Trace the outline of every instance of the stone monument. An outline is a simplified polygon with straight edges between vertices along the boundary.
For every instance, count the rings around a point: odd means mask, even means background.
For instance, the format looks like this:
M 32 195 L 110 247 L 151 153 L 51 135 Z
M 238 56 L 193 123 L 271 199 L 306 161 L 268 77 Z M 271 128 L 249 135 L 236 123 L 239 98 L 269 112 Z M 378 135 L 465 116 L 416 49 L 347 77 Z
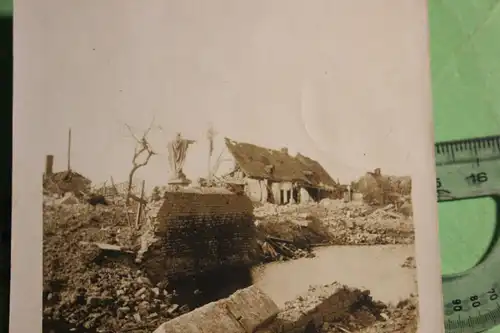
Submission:
M 169 185 L 188 186 L 191 182 L 182 171 L 185 162 L 188 146 L 196 141 L 182 138 L 181 133 L 177 133 L 176 138 L 168 143 L 168 157 L 170 169 L 173 175 L 169 181 Z

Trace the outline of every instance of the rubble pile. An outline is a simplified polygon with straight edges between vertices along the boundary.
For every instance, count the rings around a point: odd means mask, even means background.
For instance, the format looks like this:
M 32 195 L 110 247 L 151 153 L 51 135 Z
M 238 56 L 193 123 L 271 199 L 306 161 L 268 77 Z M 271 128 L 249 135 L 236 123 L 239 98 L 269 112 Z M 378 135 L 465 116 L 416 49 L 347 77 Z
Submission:
M 385 205 L 391 203 L 397 206 L 398 208 L 405 203 L 411 204 L 411 192 L 412 188 L 411 177 L 405 176 L 402 177 L 383 175 L 378 167 L 372 172 L 368 172 L 350 185 L 353 190 L 362 194 L 365 202 L 371 205 Z
M 90 242 L 96 242 L 112 244 L 119 244 L 124 247 L 131 249 L 137 247 L 137 239 L 139 235 L 138 231 L 131 226 L 136 214 L 134 206 L 127 208 L 112 205 L 108 206 L 98 206 L 94 207 L 82 202 L 70 195 L 61 198 L 45 197 L 44 202 L 43 214 L 44 222 L 44 236 L 47 240 L 47 246 L 63 246 L 63 248 L 56 248 L 55 251 L 64 251 L 69 247 L 81 241 Z M 57 244 L 60 240 L 62 244 Z
M 125 181 L 126 182 L 117 183 L 116 185 L 113 181 L 110 185 L 106 182 L 100 184 L 91 186 L 91 193 L 102 195 L 109 201 L 116 205 L 125 205 L 128 191 L 129 189 L 129 182 Z M 148 200 L 146 196 L 141 200 L 141 188 L 139 181 L 135 181 L 130 188 L 130 198 L 136 203 L 143 201 L 143 203 Z
M 413 333 L 417 332 L 418 317 L 417 308 L 417 298 L 413 296 L 406 300 L 400 302 L 396 305 L 386 305 L 382 303 L 373 301 L 370 296 L 365 296 L 358 301 L 354 306 L 352 306 L 349 313 L 339 320 L 324 323 L 318 333 L 343 333 L 347 332 L 370 333 L 377 333 L 381 332 L 388 333 Z
M 265 204 L 255 208 L 254 212 L 257 228 L 262 233 L 261 242 L 264 252 L 269 255 L 273 252 L 268 248 L 270 244 L 278 254 L 290 258 L 307 256 L 311 247 L 325 245 L 372 245 L 395 244 L 412 244 L 414 240 L 414 228 L 412 218 L 396 211 L 395 206 L 391 204 L 381 208 L 373 207 L 366 204 L 351 202 L 346 203 L 339 200 L 325 199 L 319 203 L 281 206 L 269 204 Z M 294 253 L 286 255 L 272 243 L 280 243 Z
M 304 257 L 311 258 L 316 257 L 311 247 L 304 243 L 300 243 L 296 241 L 291 241 L 277 238 L 269 236 L 265 236 L 264 240 L 258 240 L 258 244 L 260 247 L 260 259 L 262 263 L 265 263 L 275 261 L 284 261 L 293 259 L 304 258 Z
M 396 305 L 387 307 L 385 320 L 375 322 L 373 325 L 360 330 L 359 333 L 377 333 L 381 332 L 394 333 L 413 333 L 417 332 L 418 326 L 418 304 L 416 295 L 411 295 L 408 299 L 401 301 Z M 322 333 L 338 333 L 342 331 L 328 331 Z M 345 333 L 345 331 L 341 332 Z
M 165 282 L 153 284 L 139 267 L 135 266 L 135 253 L 139 247 L 139 232 L 134 226 L 129 224 L 127 215 L 135 216 L 135 212 L 129 212 L 119 206 L 93 207 L 73 201 L 69 203 L 61 203 L 61 199 L 50 196 L 45 198 L 43 214 L 44 220 L 44 230 L 43 253 L 44 257 L 43 278 L 44 323 L 46 331 L 65 332 L 71 330 L 79 332 L 150 332 L 163 322 L 189 310 L 174 303 L 176 294 L 167 291 L 169 285 Z
M 66 171 L 44 175 L 43 182 L 43 186 L 44 194 L 53 195 L 58 195 L 62 196 L 66 193 L 71 193 L 78 197 L 82 196 L 84 194 L 89 192 L 91 185 L 91 181 L 79 173 L 71 170 Z
M 292 327 L 305 326 L 304 333 L 366 333 L 391 332 L 416 333 L 418 316 L 417 309 L 417 298 L 413 295 L 395 305 L 382 303 L 373 299 L 370 295 L 370 291 L 351 288 L 334 283 L 330 285 L 318 286 L 310 286 L 308 292 L 285 304 L 283 311 L 278 316 L 276 321 L 284 327 L 291 326 L 286 322 L 293 322 Z M 280 331 L 271 329 L 270 331 Z M 334 294 L 331 292 L 336 289 Z

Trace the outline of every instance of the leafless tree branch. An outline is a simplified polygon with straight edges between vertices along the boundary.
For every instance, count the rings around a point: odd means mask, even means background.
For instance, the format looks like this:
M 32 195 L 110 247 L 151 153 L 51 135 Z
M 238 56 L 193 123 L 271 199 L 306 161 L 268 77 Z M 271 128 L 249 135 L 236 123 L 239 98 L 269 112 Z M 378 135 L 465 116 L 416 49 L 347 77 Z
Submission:
M 133 177 L 137 170 L 147 165 L 150 161 L 151 157 L 157 154 L 152 148 L 149 142 L 147 137 L 151 130 L 153 126 L 154 122 L 154 117 L 149 127 L 144 131 L 143 135 L 139 138 L 135 135 L 128 124 L 125 125 L 136 142 L 136 147 L 134 148 L 134 152 L 132 160 L 132 168 L 130 172 L 129 171 L 128 188 L 126 202 L 128 206 L 132 193 Z M 139 163 L 139 157 L 143 156 L 147 156 Z

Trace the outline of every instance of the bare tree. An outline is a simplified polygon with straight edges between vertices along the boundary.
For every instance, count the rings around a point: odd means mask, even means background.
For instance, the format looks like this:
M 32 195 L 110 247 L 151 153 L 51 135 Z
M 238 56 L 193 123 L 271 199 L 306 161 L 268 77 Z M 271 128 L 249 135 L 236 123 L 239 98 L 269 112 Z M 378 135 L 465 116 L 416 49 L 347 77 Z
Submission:
M 149 133 L 153 126 L 154 118 L 148 129 L 143 133 L 142 137 L 138 138 L 133 132 L 130 126 L 126 123 L 125 125 L 136 142 L 136 146 L 134 150 L 132 161 L 132 168 L 129 173 L 128 186 L 126 201 L 127 206 L 132 196 L 132 187 L 134 174 L 138 171 L 137 170 L 147 165 L 153 155 L 156 155 L 149 142 L 147 137 Z M 142 161 L 140 161 L 140 157 L 143 157 Z

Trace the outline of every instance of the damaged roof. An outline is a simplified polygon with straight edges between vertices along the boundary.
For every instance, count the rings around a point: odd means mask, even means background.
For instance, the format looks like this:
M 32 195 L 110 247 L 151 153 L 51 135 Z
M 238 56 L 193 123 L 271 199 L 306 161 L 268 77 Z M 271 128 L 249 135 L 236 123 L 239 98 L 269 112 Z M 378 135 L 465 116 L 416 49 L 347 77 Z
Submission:
M 323 187 L 334 187 L 338 185 L 325 169 L 324 169 L 320 163 L 308 157 L 298 153 L 296 157 L 306 168 L 308 170 L 312 172 L 312 174 L 309 178 L 313 183 Z
M 225 142 L 228 149 L 241 169 L 248 177 L 262 179 L 269 179 L 275 181 L 288 181 L 304 183 L 314 187 L 327 188 L 338 186 L 328 173 L 318 162 L 300 154 L 295 157 L 290 155 L 285 151 L 270 149 L 247 143 L 237 142 L 225 137 Z

